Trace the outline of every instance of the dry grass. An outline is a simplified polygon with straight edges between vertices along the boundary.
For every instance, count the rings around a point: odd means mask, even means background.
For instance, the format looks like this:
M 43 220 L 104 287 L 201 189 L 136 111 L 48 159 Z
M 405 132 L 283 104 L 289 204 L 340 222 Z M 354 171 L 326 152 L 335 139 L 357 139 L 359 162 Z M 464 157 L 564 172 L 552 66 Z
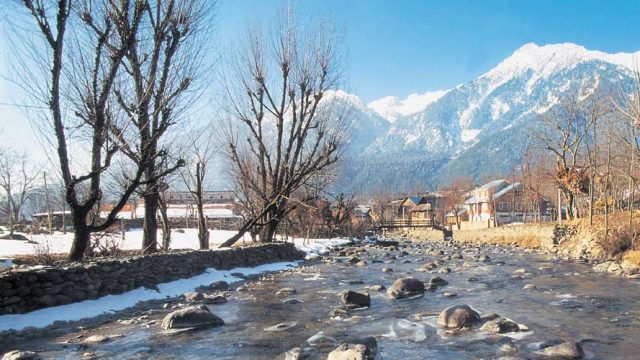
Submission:
M 623 260 L 633 264 L 633 265 L 638 266 L 640 267 L 640 251 L 638 250 L 630 250 L 626 252 L 625 252 L 623 256 Z

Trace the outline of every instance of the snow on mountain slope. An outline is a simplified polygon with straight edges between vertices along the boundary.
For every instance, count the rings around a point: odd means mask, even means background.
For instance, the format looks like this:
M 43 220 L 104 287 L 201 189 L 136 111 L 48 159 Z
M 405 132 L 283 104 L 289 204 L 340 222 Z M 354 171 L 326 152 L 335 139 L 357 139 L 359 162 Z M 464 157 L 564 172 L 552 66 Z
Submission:
M 403 100 L 401 100 L 394 96 L 389 96 L 370 102 L 367 106 L 391 123 L 395 122 L 399 117 L 406 116 L 416 113 L 425 109 L 429 105 L 443 96 L 449 91 L 443 90 L 441 91 L 435 91 L 422 94 L 413 93 Z
M 526 44 L 496 66 L 476 79 L 431 97 L 425 95 L 404 100 L 388 97 L 372 102 L 364 109 L 361 101 L 353 101 L 361 112 L 361 124 L 368 124 L 372 111 L 392 122 L 385 131 L 371 140 L 370 145 L 360 152 L 365 141 L 359 141 L 360 158 L 381 163 L 361 165 L 357 177 L 350 179 L 349 185 L 359 189 L 367 185 L 364 181 L 373 177 L 387 177 L 390 181 L 380 181 L 391 188 L 399 186 L 398 181 L 413 181 L 424 185 L 426 180 L 440 183 L 448 178 L 462 175 L 480 177 L 482 172 L 496 173 L 510 169 L 517 161 L 522 147 L 531 140 L 528 131 L 536 125 L 540 115 L 550 110 L 564 98 L 577 95 L 582 99 L 600 89 L 618 91 L 632 86 L 634 62 L 640 60 L 640 52 L 609 54 L 572 44 L 538 45 Z M 396 162 L 402 159 L 402 163 L 385 173 L 391 162 Z M 378 126 L 374 132 L 380 132 L 384 127 Z M 366 127 L 357 132 L 367 134 Z M 398 176 L 398 172 L 412 175 Z

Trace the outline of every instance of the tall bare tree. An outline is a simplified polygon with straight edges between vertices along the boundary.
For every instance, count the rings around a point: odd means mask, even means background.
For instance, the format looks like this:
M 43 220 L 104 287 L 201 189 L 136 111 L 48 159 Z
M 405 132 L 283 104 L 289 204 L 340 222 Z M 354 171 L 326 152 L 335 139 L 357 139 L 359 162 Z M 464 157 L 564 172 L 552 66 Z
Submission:
M 609 111 L 603 96 L 598 89 L 593 94 L 583 99 L 577 94 L 564 100 L 546 113 L 539 115 L 543 125 L 541 130 L 536 133 L 544 148 L 556 155 L 556 169 L 555 180 L 557 185 L 564 195 L 567 205 L 567 215 L 570 220 L 580 215 L 577 211 L 576 196 L 589 192 L 589 182 L 591 177 L 588 171 L 591 165 L 587 151 L 589 145 L 594 140 L 590 137 L 594 126 L 600 118 Z
M 119 116 L 114 108 L 113 89 L 126 54 L 133 45 L 143 13 L 147 6 L 146 2 L 141 0 L 104 1 L 79 1 L 61 0 L 46 2 L 35 0 L 23 0 L 24 7 L 34 21 L 44 41 L 45 53 L 30 59 L 44 68 L 48 67 L 50 78 L 46 81 L 39 81 L 43 96 L 34 99 L 44 101 L 50 112 L 46 124 L 53 129 L 61 175 L 66 191 L 66 200 L 71 210 L 74 229 L 74 237 L 69 256 L 70 260 L 82 260 L 87 247 L 91 233 L 105 230 L 117 221 L 117 214 L 127 202 L 129 197 L 140 184 L 144 168 L 139 166 L 129 178 L 129 182 L 120 195 L 118 200 L 105 219 L 98 221 L 90 213 L 94 212 L 102 197 L 101 179 L 120 149 L 119 145 L 109 140 L 109 129 L 117 123 Z M 69 130 L 70 126 L 83 136 L 83 143 L 91 150 L 84 173 L 78 174 L 80 166 L 73 164 L 69 149 L 72 135 Z M 63 108 L 65 100 L 68 106 L 74 109 L 74 119 L 67 119 Z M 63 84 L 69 84 L 70 88 L 62 95 Z M 68 49 L 64 46 L 68 43 L 74 44 Z
M 114 140 L 118 141 L 127 156 L 137 165 L 144 168 L 141 196 L 144 200 L 143 251 L 154 253 L 157 249 L 157 213 L 159 208 L 161 175 L 171 173 L 184 164 L 183 159 L 177 159 L 171 164 L 171 148 L 162 142 L 170 128 L 183 119 L 188 107 L 199 97 L 198 85 L 203 75 L 204 60 L 208 54 L 204 53 L 204 41 L 211 41 L 207 37 L 210 14 L 215 2 L 203 0 L 146 0 L 139 30 L 132 40 L 132 46 L 127 50 L 124 60 L 124 75 L 115 88 L 117 102 L 136 130 L 133 137 L 115 126 L 110 129 Z M 116 23 L 115 28 L 126 27 L 126 23 Z
M 204 196 L 207 177 L 207 170 L 214 157 L 214 144 L 213 135 L 210 131 L 200 130 L 187 136 L 188 140 L 184 152 L 188 165 L 182 169 L 180 173 L 184 184 L 191 196 L 196 206 L 197 213 L 198 235 L 199 245 L 200 249 L 209 249 L 209 234 L 207 220 L 204 211 Z
M 10 237 L 14 232 L 14 226 L 16 222 L 21 222 L 23 217 L 23 208 L 31 195 L 38 185 L 37 181 L 39 173 L 39 170 L 33 167 L 26 152 L 15 151 L 9 148 L 0 148 L 0 187 L 4 191 L 6 198 L 5 212 L 7 219 Z
M 258 29 L 250 31 L 244 48 L 238 52 L 227 83 L 232 85 L 227 89 L 231 121 L 226 136 L 226 155 L 230 162 L 235 177 L 243 182 L 241 197 L 257 200 L 258 206 L 253 218 L 249 219 L 238 234 L 221 245 L 229 246 L 239 239 L 247 229 L 258 226 L 260 230 L 260 242 L 269 242 L 273 240 L 277 227 L 290 211 L 289 198 L 299 188 L 337 161 L 345 135 L 344 113 L 332 106 L 330 101 L 323 101 L 328 90 L 333 89 L 340 79 L 340 72 L 335 39 L 331 31 L 320 26 L 312 27 L 305 32 L 296 24 L 291 12 L 289 8 L 276 30 L 265 35 Z

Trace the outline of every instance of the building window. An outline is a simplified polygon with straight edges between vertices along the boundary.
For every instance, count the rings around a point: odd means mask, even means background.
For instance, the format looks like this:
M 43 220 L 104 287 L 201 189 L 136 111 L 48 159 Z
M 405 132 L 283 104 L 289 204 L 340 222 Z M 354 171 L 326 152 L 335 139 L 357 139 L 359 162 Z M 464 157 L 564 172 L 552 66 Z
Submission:
M 517 188 L 514 192 L 515 197 L 521 197 L 522 195 L 522 190 L 518 189 Z
M 509 203 L 505 202 L 500 202 L 498 205 L 498 210 L 501 211 L 508 211 L 509 209 Z
M 521 211 L 522 209 L 522 204 L 518 202 L 516 202 L 515 205 L 515 210 L 517 211 Z

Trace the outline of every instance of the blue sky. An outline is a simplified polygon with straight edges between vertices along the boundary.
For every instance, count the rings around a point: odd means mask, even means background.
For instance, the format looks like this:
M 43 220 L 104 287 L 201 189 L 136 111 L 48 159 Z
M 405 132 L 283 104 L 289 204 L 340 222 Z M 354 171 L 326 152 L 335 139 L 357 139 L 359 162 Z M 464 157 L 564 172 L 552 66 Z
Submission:
M 304 14 L 322 14 L 333 17 L 344 29 L 345 37 L 343 46 L 347 56 L 348 79 L 345 85 L 347 90 L 358 95 L 366 102 L 388 95 L 404 97 L 411 93 L 450 88 L 473 79 L 490 69 L 522 45 L 529 42 L 544 44 L 564 42 L 573 42 L 591 49 L 609 52 L 632 52 L 640 49 L 640 1 L 564 1 L 538 0 L 534 1 L 464 0 L 422 1 L 360 0 L 306 0 L 292 3 Z M 269 20 L 277 9 L 287 2 L 258 0 L 221 0 L 218 9 L 218 35 L 222 40 L 233 37 L 243 31 L 245 21 L 259 19 Z

